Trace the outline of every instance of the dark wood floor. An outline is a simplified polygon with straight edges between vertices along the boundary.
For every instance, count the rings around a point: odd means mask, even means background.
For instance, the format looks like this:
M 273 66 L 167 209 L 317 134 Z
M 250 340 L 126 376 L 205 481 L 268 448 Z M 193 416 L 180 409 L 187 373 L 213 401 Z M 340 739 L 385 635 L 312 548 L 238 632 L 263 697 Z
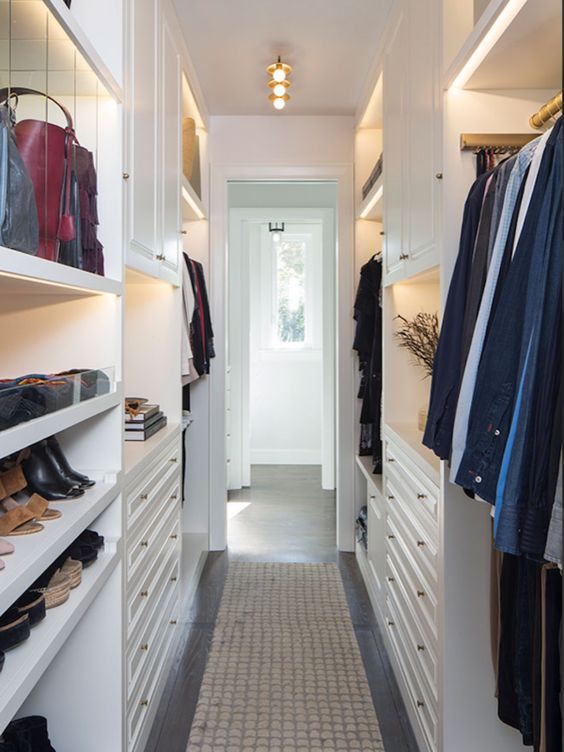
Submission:
M 417 752 L 417 747 L 354 554 L 339 554 L 334 547 L 334 502 L 332 494 L 321 491 L 313 468 L 301 468 L 279 474 L 281 469 L 273 469 L 269 484 L 268 471 L 263 468 L 253 474 L 253 491 L 237 495 L 235 501 L 252 501 L 230 523 L 230 551 L 209 553 L 191 609 L 182 615 L 182 635 L 145 752 L 185 752 L 216 619 L 226 574 L 230 560 L 269 561 L 334 561 L 338 564 L 343 580 L 355 631 L 360 648 L 387 752 Z M 314 518 L 317 524 L 317 535 L 310 523 Z

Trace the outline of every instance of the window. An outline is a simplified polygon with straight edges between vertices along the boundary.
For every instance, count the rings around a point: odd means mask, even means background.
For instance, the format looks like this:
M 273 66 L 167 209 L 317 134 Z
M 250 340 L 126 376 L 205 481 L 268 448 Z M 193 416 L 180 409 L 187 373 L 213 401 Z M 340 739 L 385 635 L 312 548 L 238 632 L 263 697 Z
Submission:
M 275 293 L 273 297 L 274 301 L 274 342 L 277 346 L 306 344 L 306 252 L 307 246 L 304 239 L 283 239 L 278 243 L 274 244 L 274 255 Z

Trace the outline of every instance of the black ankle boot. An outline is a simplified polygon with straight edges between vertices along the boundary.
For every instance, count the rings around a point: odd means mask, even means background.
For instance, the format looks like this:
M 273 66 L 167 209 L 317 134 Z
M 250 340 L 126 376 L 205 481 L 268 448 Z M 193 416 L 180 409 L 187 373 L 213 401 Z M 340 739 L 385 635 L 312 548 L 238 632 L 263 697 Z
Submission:
M 0 752 L 18 752 L 18 748 L 13 743 L 9 741 L 5 741 L 2 739 L 0 739 Z
M 32 447 L 30 455 L 21 465 L 30 490 L 42 496 L 49 501 L 63 500 L 80 496 L 85 492 L 77 483 L 69 480 L 62 474 L 47 449 L 47 441 L 42 441 Z
M 65 455 L 56 437 L 52 436 L 46 440 L 47 451 L 57 466 L 60 472 L 69 482 L 74 483 L 83 488 L 91 488 L 96 482 L 92 480 L 85 475 L 78 472 L 72 468 Z
M 13 743 L 17 752 L 55 752 L 49 740 L 46 717 L 38 716 L 28 716 L 13 721 L 9 724 L 4 733 L 4 738 Z

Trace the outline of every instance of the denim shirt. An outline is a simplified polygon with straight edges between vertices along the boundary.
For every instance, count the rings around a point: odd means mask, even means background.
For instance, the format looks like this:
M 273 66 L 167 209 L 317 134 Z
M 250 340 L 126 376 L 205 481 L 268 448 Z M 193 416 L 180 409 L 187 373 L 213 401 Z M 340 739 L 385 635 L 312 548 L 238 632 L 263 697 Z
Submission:
M 520 387 L 524 387 L 524 377 L 527 354 L 531 352 L 534 325 L 529 315 L 534 306 L 543 308 L 541 263 L 555 229 L 555 222 L 558 218 L 554 198 L 559 168 L 555 167 L 559 129 L 556 125 L 547 143 L 525 220 L 491 326 L 476 375 L 476 384 L 472 403 L 469 407 L 468 435 L 455 480 L 457 484 L 473 491 L 485 500 L 494 504 L 505 450 L 512 423 L 514 409 Z

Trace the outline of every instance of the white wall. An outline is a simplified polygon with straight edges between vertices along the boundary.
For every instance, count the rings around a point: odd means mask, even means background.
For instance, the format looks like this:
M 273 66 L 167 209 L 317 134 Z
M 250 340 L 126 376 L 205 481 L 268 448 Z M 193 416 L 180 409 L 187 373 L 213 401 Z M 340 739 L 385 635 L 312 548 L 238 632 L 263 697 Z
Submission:
M 268 230 L 259 225 L 252 236 L 250 266 L 250 456 L 251 464 L 322 464 L 322 440 L 323 372 L 321 327 L 323 282 L 322 265 L 322 243 L 321 224 L 288 225 L 285 233 L 310 233 L 312 238 L 306 274 L 310 277 L 312 307 L 307 312 L 315 322 L 318 338 L 310 348 L 289 351 L 269 348 L 264 336 L 270 324 L 271 287 L 270 283 L 272 248 Z

